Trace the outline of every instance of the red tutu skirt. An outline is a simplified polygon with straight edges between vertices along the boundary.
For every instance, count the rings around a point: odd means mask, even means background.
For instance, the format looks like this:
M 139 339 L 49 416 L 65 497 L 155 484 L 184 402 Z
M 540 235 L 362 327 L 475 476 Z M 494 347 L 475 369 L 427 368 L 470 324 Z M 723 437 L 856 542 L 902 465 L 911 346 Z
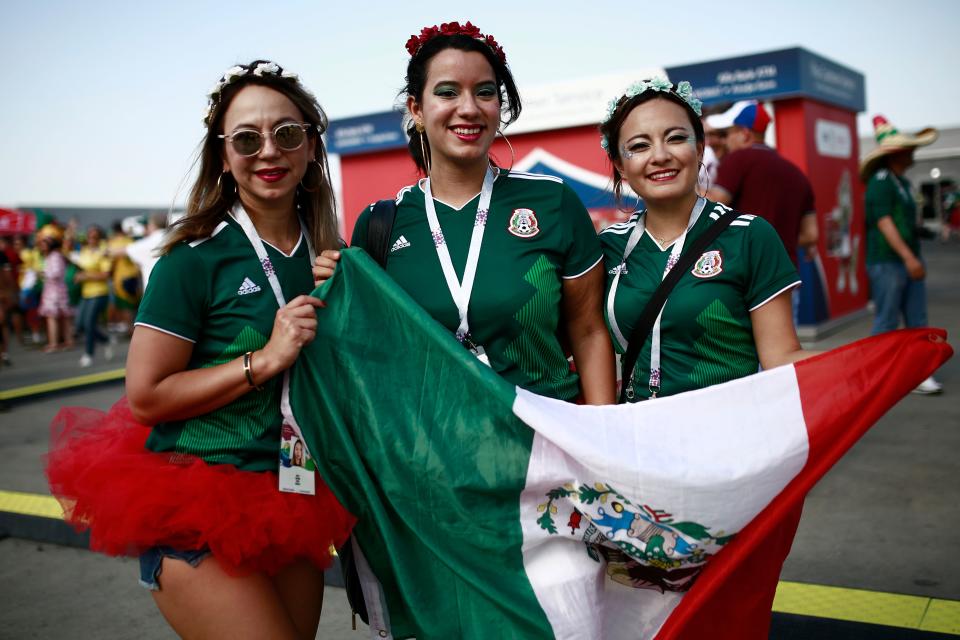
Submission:
M 226 570 L 236 575 L 257 571 L 272 574 L 297 559 L 307 559 L 323 570 L 332 563 L 331 548 L 344 544 L 356 520 L 341 505 L 318 476 L 316 496 L 279 492 L 277 473 L 243 471 L 226 464 L 209 464 L 195 456 L 179 453 L 154 453 L 144 448 L 151 428 L 135 422 L 124 397 L 105 414 L 98 410 L 76 407 L 60 409 L 51 426 L 51 440 L 46 469 L 51 491 L 64 508 L 66 521 L 80 531 L 89 529 L 91 549 L 111 555 L 138 555 L 150 547 L 163 545 L 185 550 L 208 548 Z

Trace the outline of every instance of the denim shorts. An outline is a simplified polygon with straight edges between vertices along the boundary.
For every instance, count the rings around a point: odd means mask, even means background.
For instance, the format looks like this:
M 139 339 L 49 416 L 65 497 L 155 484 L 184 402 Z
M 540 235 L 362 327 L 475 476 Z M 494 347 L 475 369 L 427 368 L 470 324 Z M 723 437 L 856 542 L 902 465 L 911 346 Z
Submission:
M 160 590 L 158 579 L 162 569 L 162 558 L 167 557 L 174 558 L 188 562 L 191 566 L 195 567 L 211 553 L 209 549 L 191 550 L 180 550 L 165 546 L 157 546 L 149 549 L 140 555 L 140 585 L 152 591 Z

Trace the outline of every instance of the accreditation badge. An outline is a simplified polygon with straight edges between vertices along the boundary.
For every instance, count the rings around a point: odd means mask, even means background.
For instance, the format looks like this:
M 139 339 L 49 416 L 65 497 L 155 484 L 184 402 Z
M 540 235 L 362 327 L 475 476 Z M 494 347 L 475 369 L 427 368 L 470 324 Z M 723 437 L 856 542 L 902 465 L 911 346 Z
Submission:
M 315 495 L 315 464 L 304 441 L 290 424 L 284 422 L 281 429 L 279 479 L 279 487 L 280 491 L 310 495 Z

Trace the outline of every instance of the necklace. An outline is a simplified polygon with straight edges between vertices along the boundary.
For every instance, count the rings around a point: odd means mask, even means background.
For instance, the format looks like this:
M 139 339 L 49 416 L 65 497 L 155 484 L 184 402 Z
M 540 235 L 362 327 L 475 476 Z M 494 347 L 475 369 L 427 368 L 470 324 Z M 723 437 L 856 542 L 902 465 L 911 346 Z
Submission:
M 669 242 L 662 237 L 654 233 L 647 228 L 647 231 L 660 246 L 667 246 L 670 242 L 674 242 L 682 234 L 678 234 L 674 236 L 669 238 Z

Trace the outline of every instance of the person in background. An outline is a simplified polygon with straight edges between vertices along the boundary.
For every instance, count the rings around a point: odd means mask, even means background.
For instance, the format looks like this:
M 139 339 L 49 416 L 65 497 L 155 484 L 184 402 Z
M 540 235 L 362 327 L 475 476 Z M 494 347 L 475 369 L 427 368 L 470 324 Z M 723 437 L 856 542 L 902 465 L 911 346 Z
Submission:
M 751 100 L 736 112 L 726 136 L 727 154 L 721 162 L 715 184 L 707 193 L 708 198 L 726 204 L 739 211 L 761 216 L 774 227 L 794 265 L 798 264 L 798 246 L 804 248 L 806 258 L 816 246 L 818 239 L 818 230 L 812 185 L 802 171 L 764 143 L 766 129 L 771 119 L 761 103 Z M 795 289 L 792 298 L 793 318 L 795 326 L 799 320 L 799 289 Z
M 166 232 L 168 217 L 167 212 L 154 212 L 149 216 L 146 228 L 146 235 L 142 238 L 133 242 L 126 246 L 125 251 L 127 255 L 139 268 L 142 282 L 142 290 L 146 291 L 151 272 L 159 257 L 159 250 Z
M 10 308 L 15 305 L 16 295 L 16 282 L 14 274 L 14 268 L 6 251 L 0 251 L 0 365 L 10 365 L 11 362 L 8 351 L 7 313 Z
M 704 131 L 706 144 L 704 150 L 701 184 L 705 184 L 707 188 L 715 184 L 720 163 L 727 153 L 726 138 L 728 130 L 732 125 L 732 117 L 727 115 L 731 108 L 729 101 L 709 107 L 702 107 L 703 116 L 701 120 Z
M 43 276 L 43 287 L 39 307 L 39 314 L 46 319 L 48 343 L 43 352 L 51 353 L 66 349 L 70 349 L 75 345 L 71 321 L 74 311 L 69 302 L 66 283 L 67 261 L 61 251 L 63 231 L 54 224 L 47 224 L 38 231 L 36 237 L 37 245 L 44 259 Z
M 40 320 L 37 310 L 42 289 L 42 282 L 40 278 L 42 270 L 42 257 L 36 247 L 29 244 L 26 236 L 19 235 L 14 238 L 14 247 L 18 253 L 20 261 L 17 287 L 19 292 L 18 299 L 18 313 L 23 316 L 27 328 L 31 334 L 31 340 L 34 345 L 42 344 L 43 340 L 41 333 Z
M 860 165 L 860 178 L 866 185 L 866 265 L 875 312 L 871 334 L 876 334 L 897 329 L 902 318 L 907 328 L 928 326 L 925 279 L 926 271 L 920 252 L 920 242 L 917 230 L 917 208 L 911 185 L 905 174 L 913 162 L 914 149 L 934 142 L 938 136 L 937 129 L 927 128 L 915 134 L 901 133 L 879 114 L 873 120 L 877 146 L 865 155 Z M 915 393 L 927 395 L 942 392 L 942 386 L 932 375 L 914 389 Z
M 106 310 L 109 297 L 109 287 L 108 282 L 111 269 L 111 261 L 107 253 L 103 240 L 103 233 L 99 226 L 91 225 L 87 228 L 86 242 L 75 259 L 79 271 L 75 276 L 75 281 L 81 284 L 81 302 L 78 312 L 78 326 L 84 334 L 84 352 L 79 361 L 80 366 L 84 368 L 92 366 L 96 345 L 100 343 L 105 344 L 104 355 L 107 360 L 113 359 L 113 346 L 108 336 L 99 327 L 100 316 Z
M 141 292 L 139 268 L 128 256 L 126 250 L 134 240 L 124 230 L 121 221 L 113 222 L 110 238 L 107 243 L 107 250 L 112 262 L 110 278 L 110 308 L 108 312 L 108 328 L 112 333 L 127 334 L 132 330 L 134 313 L 139 302 Z

